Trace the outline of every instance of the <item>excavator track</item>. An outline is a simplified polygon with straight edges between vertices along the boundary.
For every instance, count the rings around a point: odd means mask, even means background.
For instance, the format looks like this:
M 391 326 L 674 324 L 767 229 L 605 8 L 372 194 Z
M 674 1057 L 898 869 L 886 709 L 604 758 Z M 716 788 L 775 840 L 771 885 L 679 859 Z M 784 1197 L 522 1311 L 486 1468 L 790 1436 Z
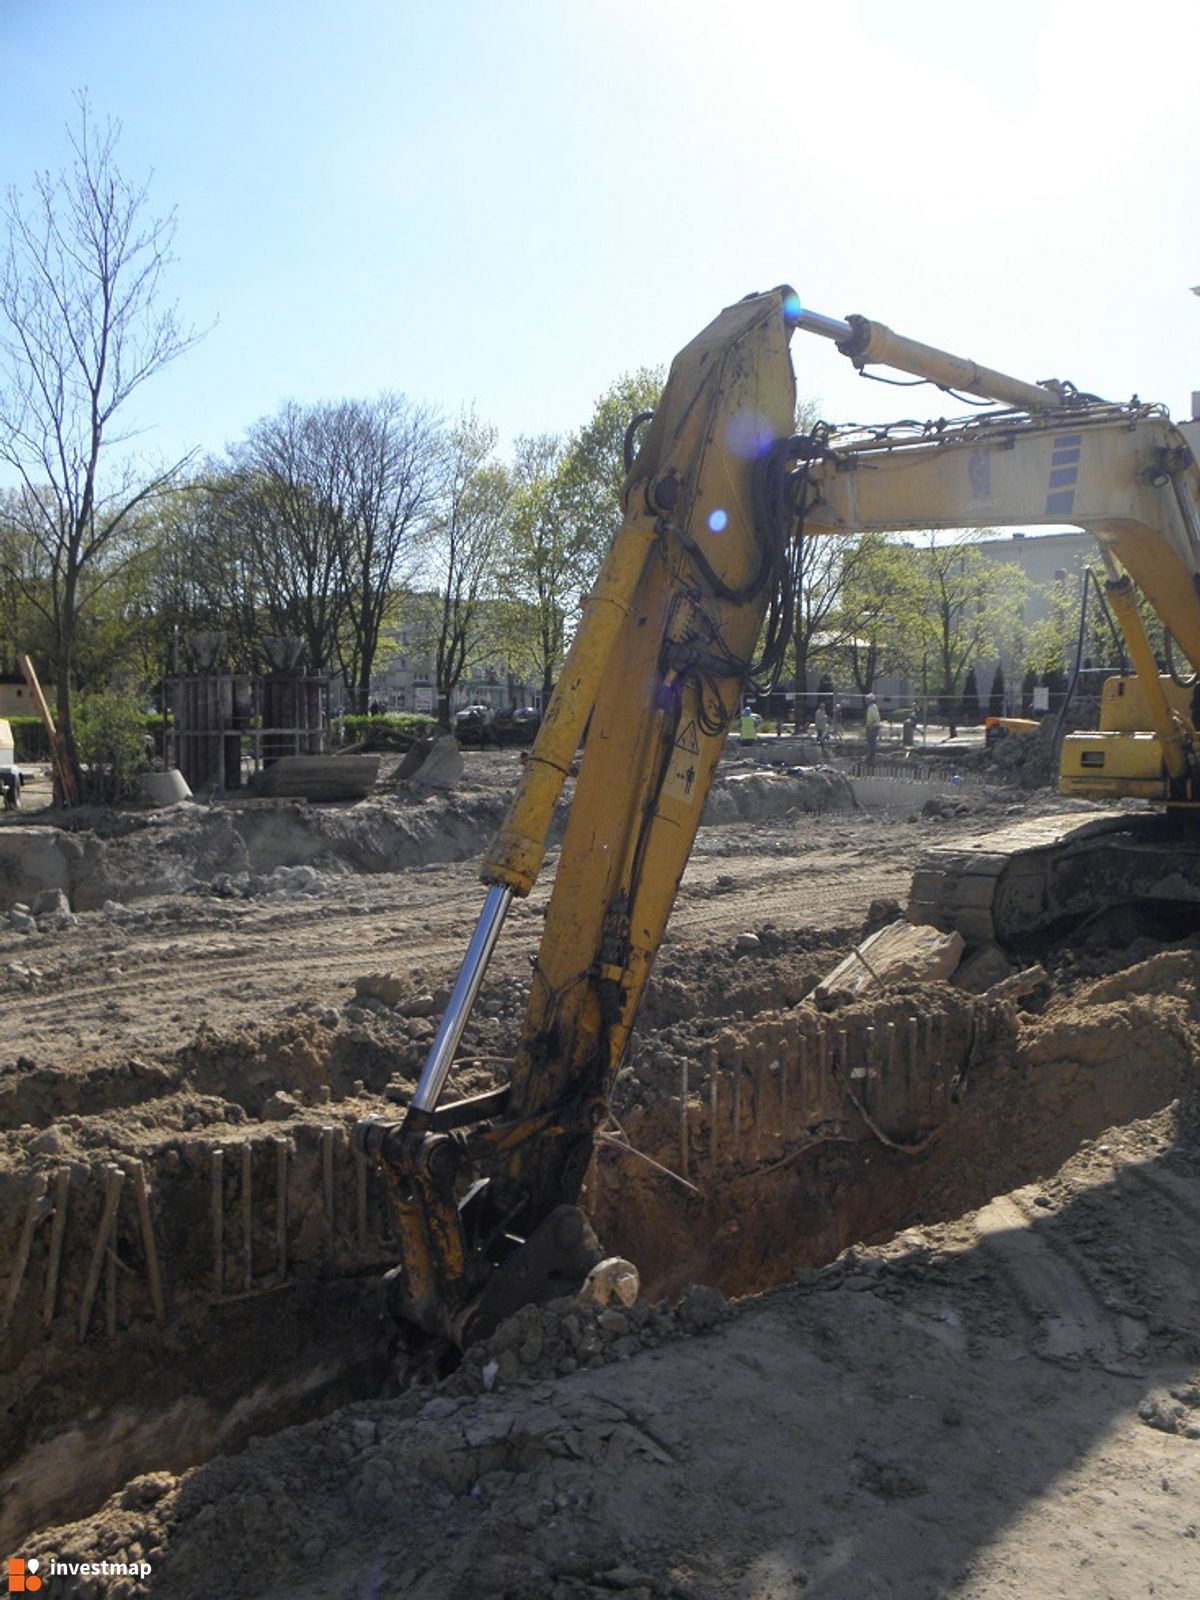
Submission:
M 1200 824 L 1188 815 L 1115 810 L 1086 816 L 1042 818 L 932 848 L 918 863 L 910 892 L 908 919 L 960 932 L 969 947 L 992 941 L 1004 946 L 1057 924 L 1081 920 L 1116 905 L 1148 902 L 1162 906 L 1194 906 L 1200 926 Z

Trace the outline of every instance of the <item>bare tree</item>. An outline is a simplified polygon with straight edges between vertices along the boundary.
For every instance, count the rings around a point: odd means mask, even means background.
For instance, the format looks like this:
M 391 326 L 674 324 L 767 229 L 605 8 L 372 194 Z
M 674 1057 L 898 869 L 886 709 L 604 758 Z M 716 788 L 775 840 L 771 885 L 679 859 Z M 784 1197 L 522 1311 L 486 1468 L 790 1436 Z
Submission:
M 338 429 L 346 443 L 340 579 L 345 601 L 343 621 L 336 642 L 342 677 L 359 713 L 368 712 L 371 678 L 383 628 L 394 609 L 398 589 L 409 587 L 415 576 L 427 523 L 434 510 L 442 479 L 444 444 L 440 422 L 433 412 L 412 404 L 401 394 L 385 393 L 372 402 L 346 401 L 337 411 Z
M 115 165 L 119 123 L 94 127 L 86 96 L 78 96 L 78 126 L 67 132 L 73 160 L 65 171 L 37 174 L 28 201 L 10 189 L 2 210 L 8 237 L 0 284 L 0 461 L 15 473 L 24 491 L 20 496 L 21 532 L 33 549 L 36 580 L 24 592 L 50 625 L 59 716 L 71 758 L 78 767 L 71 725 L 71 696 L 80 614 L 89 597 L 138 545 L 132 531 L 136 512 L 168 485 L 184 462 L 147 476 L 125 452 L 114 461 L 114 449 L 132 436 L 119 430 L 118 415 L 141 385 L 188 349 L 199 336 L 180 325 L 175 306 L 158 306 L 162 276 L 171 259 L 176 214 L 148 215 L 148 185 L 127 182 Z
M 798 717 L 805 715 L 808 676 L 813 658 L 821 656 L 828 639 L 853 561 L 843 541 L 837 538 L 811 536 L 802 539 L 797 556 L 797 588 L 793 625 L 796 708 Z
M 212 484 L 216 506 L 207 537 L 219 548 L 230 542 L 223 530 L 236 529 L 236 540 L 248 554 L 247 577 L 259 615 L 272 632 L 304 638 L 309 663 L 316 668 L 338 667 L 357 707 L 365 712 L 381 634 L 394 605 L 397 588 L 410 584 L 417 568 L 425 530 L 441 488 L 443 441 L 437 415 L 390 392 L 372 401 L 354 400 L 305 406 L 289 402 L 275 416 L 258 421 L 232 453 L 232 471 Z
M 149 588 L 149 603 L 156 625 L 154 670 L 160 674 L 178 668 L 177 641 L 194 631 L 220 631 L 226 634 L 229 658 L 245 666 L 267 665 L 259 644 L 264 604 L 252 550 L 241 520 L 241 485 L 221 463 L 211 463 L 199 475 L 173 486 L 161 499 L 157 507 L 159 534 Z
M 309 665 L 318 670 L 332 665 L 345 611 L 343 525 L 348 445 L 333 405 L 302 406 L 290 401 L 273 417 L 261 419 L 231 453 L 232 470 L 214 486 L 219 497 L 219 522 L 236 531 L 248 552 L 263 613 L 271 633 L 303 638 Z

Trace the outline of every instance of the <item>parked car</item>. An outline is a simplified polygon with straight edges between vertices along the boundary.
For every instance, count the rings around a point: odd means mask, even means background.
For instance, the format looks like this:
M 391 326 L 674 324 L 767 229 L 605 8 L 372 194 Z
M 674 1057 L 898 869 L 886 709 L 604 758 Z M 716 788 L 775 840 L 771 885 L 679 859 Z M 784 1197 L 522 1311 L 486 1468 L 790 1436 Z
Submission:
M 475 704 L 459 708 L 454 714 L 455 722 L 473 720 L 490 721 L 492 717 L 492 708 L 482 704 Z
M 534 708 L 526 706 L 516 709 L 512 712 L 512 720 L 518 722 L 527 722 L 540 721 L 541 713 Z

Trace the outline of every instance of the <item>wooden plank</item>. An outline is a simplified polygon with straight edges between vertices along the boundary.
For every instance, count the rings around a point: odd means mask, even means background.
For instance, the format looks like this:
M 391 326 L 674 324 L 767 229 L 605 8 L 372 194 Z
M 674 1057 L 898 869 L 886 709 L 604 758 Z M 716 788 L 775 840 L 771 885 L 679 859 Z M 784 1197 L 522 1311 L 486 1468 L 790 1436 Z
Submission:
M 28 654 L 18 654 L 18 663 L 41 716 L 47 735 L 54 778 L 54 796 L 56 805 L 76 806 L 79 802 L 74 776 L 64 740 L 58 731 L 32 662 Z

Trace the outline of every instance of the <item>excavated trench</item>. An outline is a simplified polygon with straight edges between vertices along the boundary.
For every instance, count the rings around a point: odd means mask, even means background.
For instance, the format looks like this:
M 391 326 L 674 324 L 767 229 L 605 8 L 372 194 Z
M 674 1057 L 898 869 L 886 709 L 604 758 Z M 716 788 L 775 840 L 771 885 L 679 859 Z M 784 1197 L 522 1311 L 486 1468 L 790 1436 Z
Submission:
M 5 1150 L 0 1162 L 0 1315 L 3 1319 L 0 1537 L 13 1549 L 28 1530 L 87 1514 L 130 1477 L 157 1468 L 176 1470 L 382 1388 L 388 1377 L 388 1344 L 376 1310 L 375 1279 L 393 1260 L 381 1175 L 352 1151 L 352 1124 L 410 1088 L 422 1043 L 300 1018 L 267 1031 L 202 1036 L 174 1059 L 73 1074 L 37 1068 L 0 1095 Z M 742 1296 L 784 1281 L 859 1241 L 876 1242 L 916 1223 L 954 1217 L 1057 1167 L 1085 1138 L 1163 1107 L 1190 1079 L 1200 1025 L 1200 956 L 1190 948 L 1162 953 L 1045 1001 L 1039 1015 L 941 984 L 903 986 L 826 1013 L 800 998 L 832 963 L 826 939 L 781 941 L 690 984 L 665 958 L 584 1195 L 606 1247 L 636 1261 L 651 1300 L 701 1281 Z M 480 1068 L 458 1075 L 464 1093 L 489 1081 Z M 519 1007 L 497 1000 L 510 1039 Z

